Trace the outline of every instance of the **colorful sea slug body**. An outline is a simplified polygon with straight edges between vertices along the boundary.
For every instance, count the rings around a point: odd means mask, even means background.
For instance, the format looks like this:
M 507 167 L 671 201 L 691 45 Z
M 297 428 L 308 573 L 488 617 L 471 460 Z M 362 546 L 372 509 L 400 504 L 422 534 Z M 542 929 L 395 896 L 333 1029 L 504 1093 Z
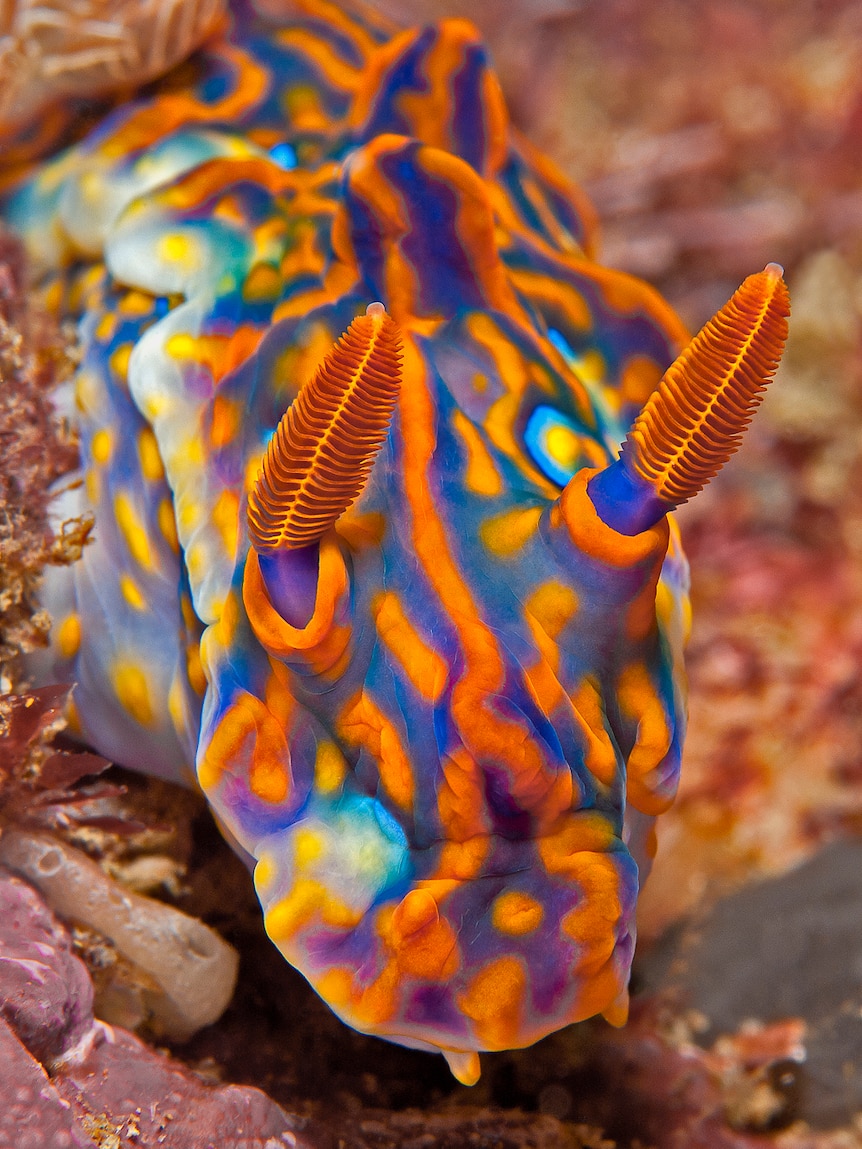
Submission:
M 775 264 L 751 278 L 662 377 L 687 339 L 680 323 L 650 287 L 592 262 L 591 213 L 577 192 L 509 126 L 500 90 L 475 30 L 463 20 L 396 34 L 376 17 L 306 0 L 288 23 L 240 8 L 229 31 L 181 69 L 114 111 L 92 134 L 41 168 L 6 200 L 5 218 L 25 237 L 51 307 L 79 319 L 82 355 L 68 409 L 79 430 L 83 483 L 60 498 L 60 517 L 92 508 L 97 526 L 80 563 L 46 580 L 54 643 L 39 673 L 77 682 L 75 719 L 83 738 L 120 763 L 173 778 L 196 778 L 231 841 L 251 858 L 269 936 L 338 1014 L 357 1029 L 444 1055 L 460 1081 L 476 1081 L 480 1051 L 519 1047 L 593 1013 L 624 1021 L 638 887 L 650 862 L 653 820 L 674 798 L 683 732 L 687 569 L 670 511 L 697 492 L 730 456 L 778 359 L 786 330 L 787 293 Z

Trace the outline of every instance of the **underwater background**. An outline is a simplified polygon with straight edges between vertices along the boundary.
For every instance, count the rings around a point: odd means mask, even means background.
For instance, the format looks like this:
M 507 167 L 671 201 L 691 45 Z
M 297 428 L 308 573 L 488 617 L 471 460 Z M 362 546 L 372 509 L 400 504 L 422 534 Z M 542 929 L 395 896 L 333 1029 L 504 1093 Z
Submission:
M 28 1052 L 7 1049 L 11 1071 L 0 1091 L 37 1080 L 31 1061 L 43 1064 L 77 1117 L 83 1146 L 286 1144 L 285 1130 L 301 1145 L 781 1146 L 794 1149 L 862 1144 L 862 615 L 862 6 L 852 2 L 614 0 L 391 6 L 388 15 L 404 24 L 457 13 L 476 21 L 490 45 L 516 125 L 584 188 L 601 220 L 600 261 L 636 273 L 658 287 L 694 331 L 746 276 L 771 259 L 784 264 L 793 304 L 788 353 L 741 452 L 705 493 L 679 516 L 692 569 L 693 631 L 688 654 L 691 717 L 679 798 L 659 824 L 659 855 L 640 904 L 632 1021 L 619 1032 L 599 1021 L 571 1028 L 521 1053 L 485 1055 L 483 1080 L 470 1091 L 453 1084 L 441 1062 L 361 1036 L 340 1024 L 265 940 L 249 877 L 192 795 L 115 770 L 73 789 L 98 764 L 73 753 L 58 763 L 42 745 L 57 724 L 60 694 L 4 702 L 0 800 L 5 828 L 32 827 L 82 845 L 114 879 L 169 901 L 221 932 L 240 952 L 239 988 L 223 1017 L 185 1043 L 144 1032 L 112 1048 L 112 1096 L 95 1094 L 85 1072 L 54 1064 L 51 1033 L 25 1042 L 11 989 L 0 988 L 3 1010 Z M 13 652 L 46 625 L 33 608 L 43 527 L 26 543 L 31 512 L 48 482 L 71 466 L 68 444 L 52 440 L 43 399 L 47 378 L 67 369 L 69 337 L 29 311 L 18 251 L 4 240 L 1 252 L 3 484 L 2 639 L 13 679 Z M 132 1029 L 153 986 L 94 930 L 77 924 L 58 952 L 83 959 L 96 992 L 97 1015 Z M 115 1117 L 128 1103 L 161 1116 L 146 1126 Z M 68 1032 L 76 1023 L 74 993 L 55 1008 Z M 41 788 L 32 786 L 32 763 L 47 769 Z M 63 542 L 71 558 L 81 539 Z M 96 121 L 95 102 L 80 113 Z

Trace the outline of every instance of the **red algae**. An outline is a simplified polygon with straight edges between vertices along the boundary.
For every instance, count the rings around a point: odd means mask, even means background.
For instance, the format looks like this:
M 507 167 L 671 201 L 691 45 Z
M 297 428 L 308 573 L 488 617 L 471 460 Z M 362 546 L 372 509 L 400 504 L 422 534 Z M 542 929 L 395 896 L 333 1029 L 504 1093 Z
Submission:
M 49 392 L 68 373 L 70 362 L 65 340 L 56 325 L 26 297 L 23 255 L 18 241 L 4 232 L 0 236 L 0 461 L 0 689 L 9 689 L 17 679 L 16 656 L 42 643 L 50 621 L 39 608 L 37 594 L 41 571 L 48 562 L 71 562 L 78 556 L 91 525 L 83 521 L 71 522 L 56 538 L 48 522 L 48 490 L 51 484 L 77 467 L 77 448 L 55 415 Z

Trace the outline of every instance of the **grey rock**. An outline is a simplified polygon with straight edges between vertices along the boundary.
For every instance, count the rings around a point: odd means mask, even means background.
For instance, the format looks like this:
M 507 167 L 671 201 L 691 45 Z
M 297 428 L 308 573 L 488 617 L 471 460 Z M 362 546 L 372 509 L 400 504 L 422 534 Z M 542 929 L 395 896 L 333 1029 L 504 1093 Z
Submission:
M 862 1106 L 862 841 L 848 840 L 831 843 L 808 862 L 779 877 L 747 886 L 723 900 L 682 931 L 676 931 L 646 955 L 637 968 L 642 990 L 651 991 L 669 988 L 682 995 L 683 1003 L 703 1013 L 710 1025 L 699 1039 L 708 1045 L 721 1033 L 733 1033 L 748 1019 L 770 1022 L 800 1017 L 806 1023 L 805 1061 L 798 1071 L 798 1115 L 816 1127 L 830 1128 L 848 1121 Z

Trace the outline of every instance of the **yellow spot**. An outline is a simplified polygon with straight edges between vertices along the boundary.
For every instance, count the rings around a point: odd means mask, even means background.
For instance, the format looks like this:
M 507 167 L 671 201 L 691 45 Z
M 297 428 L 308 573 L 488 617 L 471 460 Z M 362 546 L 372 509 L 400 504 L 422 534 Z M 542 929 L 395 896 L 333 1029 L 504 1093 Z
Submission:
M 572 470 L 576 469 L 581 456 L 581 437 L 571 428 L 561 425 L 555 425 L 547 433 L 545 447 L 551 458 L 559 465 L 565 469 Z
M 300 828 L 294 835 L 294 856 L 297 869 L 306 869 L 315 861 L 326 853 L 326 843 L 319 833 L 307 828 Z
M 279 215 L 272 215 L 262 222 L 256 225 L 254 229 L 255 250 L 260 256 L 260 261 L 275 264 L 284 250 L 289 232 L 287 221 Z M 269 148 L 273 143 L 278 142 L 274 134 L 270 133 L 270 142 L 262 143 L 260 139 L 253 141 L 253 145 Z M 247 221 L 245 218 L 242 225 L 244 229 Z M 253 130 L 249 130 L 249 136 L 253 136 Z
M 112 447 L 112 436 L 109 430 L 104 428 L 94 433 L 91 444 L 91 448 L 94 461 L 99 465 L 104 465 L 108 463 L 110 459 Z
M 285 406 L 289 404 L 295 396 L 299 382 L 310 378 L 331 349 L 337 334 L 326 323 L 315 322 L 303 336 L 302 344 L 289 346 L 275 358 L 271 373 L 273 395 L 283 395 Z
M 174 233 L 163 236 L 160 240 L 158 246 L 158 254 L 160 258 L 169 263 L 181 263 L 190 268 L 196 265 L 199 255 L 199 245 L 193 241 L 191 237 L 182 233 Z
M 258 860 L 254 870 L 254 881 L 256 890 L 259 892 L 265 891 L 267 887 L 271 885 L 277 874 L 277 865 L 271 854 L 265 853 Z
M 191 598 L 185 591 L 180 594 L 180 603 L 181 613 L 185 627 L 190 631 L 194 631 L 198 621 Z
M 157 521 L 162 534 L 174 554 L 179 552 L 179 545 L 173 503 L 169 496 L 165 496 L 159 503 L 157 511 Z
M 464 477 L 464 481 L 468 489 L 474 493 L 490 497 L 500 494 L 502 487 L 501 476 L 477 427 L 460 410 L 456 410 L 452 417 L 453 427 L 462 439 L 467 455 L 467 465 Z
M 527 600 L 526 609 L 539 624 L 548 636 L 556 639 L 578 610 L 578 598 L 576 592 L 570 587 L 556 580 L 550 580 L 536 587 Z
M 56 639 L 58 649 L 63 658 L 71 658 L 75 656 L 80 648 L 81 636 L 81 627 L 80 618 L 75 612 L 65 618 L 57 628 Z
M 104 183 L 101 172 L 91 169 L 82 174 L 79 181 L 79 189 L 89 209 L 94 210 L 101 206 L 100 202 L 104 189 Z
M 286 90 L 282 99 L 282 107 L 293 129 L 299 132 L 326 132 L 330 127 L 329 118 L 321 107 L 317 91 L 310 85 L 297 85 Z
M 144 397 L 141 407 L 142 413 L 147 420 L 153 423 L 158 419 L 166 415 L 170 408 L 171 404 L 167 396 L 163 393 L 157 392 L 153 392 Z
M 114 499 L 114 512 L 117 523 L 132 556 L 141 567 L 148 570 L 153 569 L 152 555 L 149 540 L 145 530 L 129 497 L 123 493 L 118 493 Z
M 109 312 L 102 316 L 95 330 L 95 339 L 102 343 L 108 343 L 113 337 L 117 324 L 116 314 Z
M 273 906 L 265 915 L 265 927 L 268 934 L 275 942 L 289 939 L 304 925 L 318 916 L 327 924 L 342 929 L 352 929 L 362 918 L 362 912 L 352 910 L 342 902 L 334 898 L 321 882 L 306 878 L 300 878 L 295 883 L 290 893 Z
M 117 379 L 125 381 L 127 378 L 129 361 L 132 348 L 132 344 L 126 343 L 117 347 L 111 355 L 109 361 L 110 367 Z
M 205 451 L 202 441 L 196 436 L 188 436 L 176 449 L 174 457 L 180 459 L 184 468 L 196 468 L 202 466 L 205 458 Z
M 196 355 L 197 345 L 197 341 L 194 337 L 187 333 L 175 333 L 166 340 L 165 346 L 165 350 L 167 354 L 176 359 L 188 359 L 192 358 Z
M 126 602 L 134 609 L 140 611 L 146 610 L 147 606 L 146 600 L 142 592 L 132 577 L 125 573 L 121 575 L 119 580 L 121 592 Z
M 113 667 L 113 689 L 120 703 L 129 715 L 143 726 L 150 727 L 154 722 L 154 714 L 151 701 L 151 692 L 145 673 L 138 665 L 130 661 L 118 660 Z
M 456 887 L 462 883 L 478 877 L 487 859 L 492 838 L 488 832 L 462 842 L 448 841 L 441 847 L 434 881 L 451 882 Z
M 62 281 L 58 279 L 46 287 L 42 293 L 42 302 L 45 309 L 52 313 L 59 312 L 62 305 L 63 289 L 63 285 Z
M 98 379 L 92 372 L 85 370 L 80 370 L 77 375 L 75 381 L 75 402 L 79 411 L 86 414 L 97 414 L 102 394 L 102 388 Z
M 579 881 L 582 870 L 609 849 L 615 837 L 612 827 L 606 818 L 592 811 L 571 811 L 561 820 L 557 829 L 537 839 L 536 844 L 542 863 L 549 874 L 562 876 L 568 881 Z
M 145 427 L 140 432 L 138 438 L 138 450 L 142 474 L 147 481 L 154 483 L 161 481 L 164 477 L 164 469 L 156 438 L 151 428 Z
M 660 580 L 656 589 L 656 616 L 665 630 L 673 633 L 674 625 L 678 612 L 680 621 L 680 634 L 683 644 L 687 643 L 690 636 L 692 623 L 692 609 L 690 600 L 687 595 L 680 600 L 674 590 L 664 581 Z
M 190 642 L 186 648 L 186 669 L 189 682 L 196 694 L 201 697 L 206 693 L 207 681 L 201 659 L 199 642 Z
M 240 617 L 239 602 L 236 592 L 231 591 L 225 598 L 220 607 L 215 601 L 212 605 L 213 613 L 217 615 L 218 638 L 222 645 L 226 648 L 232 644 L 237 625 Z
M 434 924 L 439 918 L 439 909 L 433 896 L 425 889 L 413 889 L 406 894 L 394 911 L 389 924 L 395 938 L 400 942 L 417 933 L 425 927 Z
M 544 909 L 538 901 L 525 893 L 516 891 L 501 893 L 494 901 L 491 911 L 492 926 L 500 932 L 513 936 L 522 936 L 535 930 L 541 924 L 544 914 Z
M 273 941 L 278 942 L 291 938 L 299 928 L 313 918 L 320 908 L 327 896 L 326 888 L 319 882 L 308 879 L 298 879 L 289 894 L 274 905 L 266 912 L 264 920 L 266 932 Z
M 201 519 L 201 511 L 200 504 L 193 498 L 187 497 L 174 506 L 180 530 L 187 536 L 197 527 Z
M 321 917 L 325 924 L 343 930 L 352 930 L 358 925 L 364 915 L 361 910 L 355 910 L 339 900 L 329 895 L 324 901 L 321 907 Z
M 346 510 L 336 525 L 336 529 L 341 538 L 345 540 L 351 549 L 355 551 L 370 547 L 379 547 L 386 532 L 386 520 L 384 515 L 378 512 L 356 512 L 355 506 Z
M 91 469 L 86 472 L 84 481 L 87 498 L 91 506 L 95 507 L 99 501 L 101 494 L 101 486 L 99 474 L 95 470 Z
M 185 554 L 185 560 L 190 581 L 193 586 L 198 584 L 205 574 L 207 567 L 207 552 L 201 541 L 197 540 L 186 547 Z
M 188 716 L 186 704 L 184 685 L 178 672 L 173 678 L 168 694 L 168 712 L 175 730 L 182 740 L 188 735 Z
M 351 1000 L 353 996 L 353 973 L 349 969 L 336 967 L 328 970 L 314 983 L 314 987 L 320 996 L 333 1007 L 346 1006 Z
M 117 309 L 121 314 L 138 317 L 147 315 L 152 311 L 153 297 L 138 290 L 129 290 L 118 302 Z
M 494 554 L 501 557 L 512 555 L 526 544 L 532 537 L 535 532 L 542 514 L 542 507 L 517 508 L 487 519 L 482 523 L 479 529 L 480 538 L 485 547 Z
M 595 350 L 589 350 L 577 359 L 577 369 L 579 377 L 588 382 L 601 383 L 607 378 L 607 365 L 601 353 Z
M 336 745 L 330 741 L 323 741 L 318 744 L 315 762 L 315 790 L 323 794 L 329 794 L 339 789 L 343 783 L 347 773 L 347 766 L 343 755 Z
M 242 292 L 243 299 L 249 302 L 269 302 L 275 300 L 280 295 L 282 288 L 282 278 L 277 268 L 267 263 L 258 263 L 252 267 L 243 285 Z
M 99 291 L 102 285 L 104 271 L 102 266 L 97 262 L 81 275 L 78 281 L 81 291 L 87 294 Z M 72 304 L 71 310 L 78 310 Z
M 241 412 L 237 402 L 222 395 L 216 395 L 213 401 L 210 440 L 213 448 L 220 449 L 232 442 L 240 426 L 241 420 Z
M 527 974 L 521 961 L 513 956 L 504 956 L 490 962 L 473 977 L 464 993 L 458 996 L 458 1004 L 464 1014 L 473 1021 L 476 1034 L 482 1046 L 487 1049 L 506 1049 L 518 1046 L 527 985 Z
M 245 475 L 245 489 L 248 491 L 254 487 L 262 470 L 262 462 L 264 455 L 264 451 L 251 456 L 246 466 Z
M 239 526 L 239 497 L 236 491 L 227 487 L 219 496 L 212 509 L 212 523 L 218 531 L 225 550 L 228 556 L 233 558 L 237 549 Z

